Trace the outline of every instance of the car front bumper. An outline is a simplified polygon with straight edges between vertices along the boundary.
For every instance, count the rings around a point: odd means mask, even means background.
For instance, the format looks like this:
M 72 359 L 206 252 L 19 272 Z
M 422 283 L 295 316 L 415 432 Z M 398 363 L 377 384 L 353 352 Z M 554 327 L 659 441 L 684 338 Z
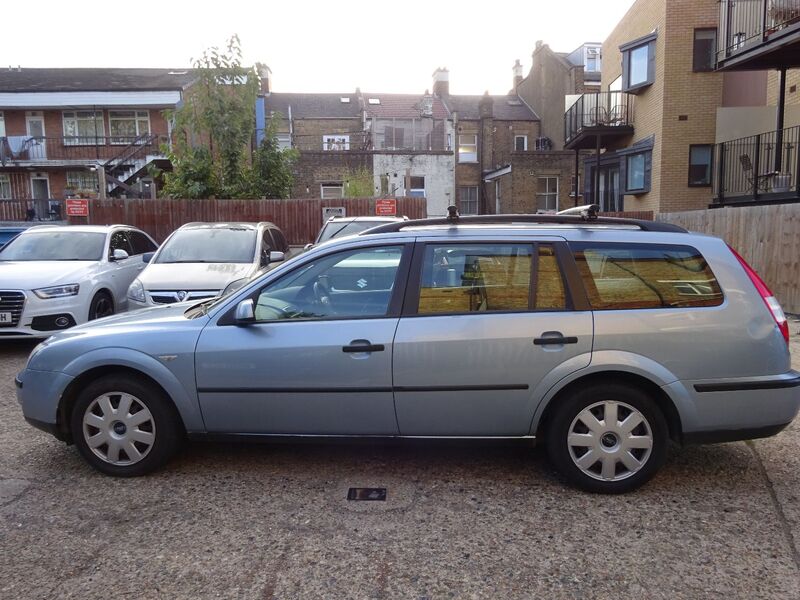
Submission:
M 14 294 L 22 293 L 24 297 L 21 315 L 15 324 L 6 324 L 0 323 L 0 339 L 23 339 L 46 338 L 58 331 L 86 322 L 88 318 L 88 302 L 83 291 L 76 295 L 62 298 L 42 299 L 29 290 L 12 290 Z M 0 291 L 1 299 L 4 291 Z
M 60 372 L 32 370 L 27 368 L 18 374 L 15 380 L 17 399 L 21 405 L 24 419 L 33 426 L 49 433 L 61 440 L 65 440 L 64 430 L 59 422 L 58 414 L 60 401 L 65 390 L 74 378 L 67 374 Z

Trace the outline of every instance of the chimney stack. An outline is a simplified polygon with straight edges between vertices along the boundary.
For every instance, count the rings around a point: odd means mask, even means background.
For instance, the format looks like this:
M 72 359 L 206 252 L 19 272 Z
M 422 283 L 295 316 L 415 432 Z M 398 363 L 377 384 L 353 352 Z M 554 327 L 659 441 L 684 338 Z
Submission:
M 523 79 L 523 68 L 521 64 L 519 59 L 516 59 L 515 63 L 512 69 L 513 73 L 513 85 L 512 89 L 515 90 L 522 81 Z
M 445 97 L 449 96 L 449 73 L 448 69 L 439 67 L 433 73 L 433 94 L 438 97 Z
M 259 76 L 260 84 L 260 93 L 267 95 L 271 92 L 271 70 L 266 64 L 262 63 L 256 63 L 256 68 Z

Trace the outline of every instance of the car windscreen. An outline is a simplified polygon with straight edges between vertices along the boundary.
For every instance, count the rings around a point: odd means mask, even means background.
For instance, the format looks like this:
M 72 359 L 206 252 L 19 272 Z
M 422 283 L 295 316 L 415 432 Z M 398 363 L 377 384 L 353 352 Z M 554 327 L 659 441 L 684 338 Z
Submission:
M 106 234 L 97 232 L 51 231 L 20 234 L 0 250 L 0 261 L 98 261 L 102 258 L 105 244 Z
M 361 232 L 384 224 L 392 221 L 353 221 L 345 223 L 333 221 L 325 225 L 319 236 L 318 244 L 337 237 L 343 237 L 357 234 Z
M 176 263 L 251 263 L 255 258 L 256 230 L 247 228 L 200 228 L 180 230 L 174 233 L 164 245 L 154 262 L 161 264 Z

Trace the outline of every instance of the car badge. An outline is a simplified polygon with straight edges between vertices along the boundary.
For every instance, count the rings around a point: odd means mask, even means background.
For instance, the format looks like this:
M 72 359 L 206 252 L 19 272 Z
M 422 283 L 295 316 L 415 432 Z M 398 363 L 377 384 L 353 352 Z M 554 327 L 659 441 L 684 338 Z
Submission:
M 183 301 L 186 297 L 187 296 L 187 292 L 185 291 L 181 291 L 177 294 L 179 301 Z

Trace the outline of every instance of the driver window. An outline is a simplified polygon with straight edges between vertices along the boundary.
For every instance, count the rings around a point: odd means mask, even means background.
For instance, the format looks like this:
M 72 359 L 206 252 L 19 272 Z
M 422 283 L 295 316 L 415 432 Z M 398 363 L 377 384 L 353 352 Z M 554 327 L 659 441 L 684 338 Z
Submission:
M 132 250 L 129 244 L 127 236 L 124 231 L 120 230 L 112 233 L 109 245 L 109 257 L 113 256 L 114 249 L 122 249 L 130 255 L 132 255 Z
M 322 257 L 315 261 L 302 266 L 261 290 L 256 302 L 255 315 L 257 321 L 268 321 L 292 319 L 358 318 L 383 316 L 387 313 L 403 251 L 403 245 L 351 250 Z

